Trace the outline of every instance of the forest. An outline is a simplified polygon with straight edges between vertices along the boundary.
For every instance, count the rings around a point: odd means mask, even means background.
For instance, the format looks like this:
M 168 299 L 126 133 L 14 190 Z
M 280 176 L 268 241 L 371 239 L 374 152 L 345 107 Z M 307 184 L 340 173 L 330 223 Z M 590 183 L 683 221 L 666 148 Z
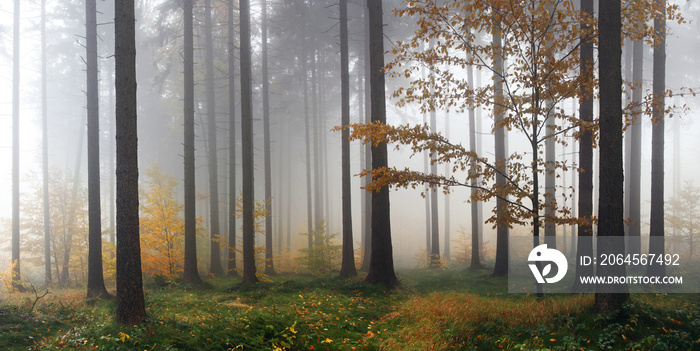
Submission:
M 687 0 L 315 0 L 13 0 L 0 3 L 0 117 L 0 194 L 0 296 L 0 348 L 11 350 L 615 350 L 700 350 L 700 242 L 693 240 L 700 229 L 700 169 L 693 156 L 700 131 L 694 121 L 700 78 L 696 55 L 700 41 L 700 2 Z

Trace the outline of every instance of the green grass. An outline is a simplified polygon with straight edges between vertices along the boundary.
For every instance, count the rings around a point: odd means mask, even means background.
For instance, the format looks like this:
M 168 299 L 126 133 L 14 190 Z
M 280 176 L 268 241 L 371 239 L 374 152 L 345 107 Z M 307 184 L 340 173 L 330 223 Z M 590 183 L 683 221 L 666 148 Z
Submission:
M 103 301 L 91 307 L 82 302 L 82 291 L 57 290 L 39 302 L 37 311 L 26 313 L 33 300 L 29 295 L 16 295 L 1 303 L 0 310 L 0 349 L 21 350 L 33 349 L 176 350 L 310 350 L 470 350 L 475 349 L 548 350 L 700 349 L 700 314 L 697 310 L 699 299 L 694 295 L 638 295 L 618 317 L 600 317 L 592 313 L 593 296 L 577 295 L 546 296 L 542 301 L 527 295 L 508 295 L 505 278 L 491 278 L 487 270 L 472 272 L 457 269 L 442 271 L 413 270 L 400 273 L 402 288 L 390 291 L 381 287 L 364 285 L 359 279 L 343 280 L 333 276 L 279 275 L 272 277 L 272 282 L 243 286 L 238 279 L 209 279 L 206 286 L 196 287 L 180 284 L 148 283 L 146 289 L 148 320 L 137 326 L 120 326 L 113 323 L 114 301 Z

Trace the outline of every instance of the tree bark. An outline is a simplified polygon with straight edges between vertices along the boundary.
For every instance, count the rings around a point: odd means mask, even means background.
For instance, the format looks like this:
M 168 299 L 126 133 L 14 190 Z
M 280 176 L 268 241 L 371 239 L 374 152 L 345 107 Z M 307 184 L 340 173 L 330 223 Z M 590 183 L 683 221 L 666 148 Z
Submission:
M 499 29 L 492 36 L 493 45 L 496 53 L 494 60 L 494 65 L 495 71 L 493 76 L 495 93 L 493 99 L 497 102 L 494 105 L 494 131 L 495 153 L 496 166 L 498 170 L 496 177 L 496 185 L 498 189 L 502 189 L 505 185 L 506 180 L 505 175 L 507 171 L 505 137 L 505 131 L 502 122 L 504 111 L 498 104 L 502 104 L 503 96 L 503 77 L 502 79 L 504 61 L 502 45 L 502 35 Z M 499 261 L 494 270 L 494 276 L 500 276 L 507 274 L 508 268 L 508 227 L 505 223 L 506 212 L 505 209 L 507 205 L 506 201 L 499 197 L 496 203 L 497 208 L 496 212 L 497 220 L 497 256 L 500 256 L 503 261 Z M 478 251 L 472 247 L 472 260 L 471 265 L 472 269 L 481 268 Z M 478 244 L 474 239 L 471 245 Z
M 211 241 L 210 252 L 210 272 L 216 276 L 223 276 L 224 274 L 221 264 L 221 259 L 220 240 L 222 239 L 220 227 L 219 214 L 218 174 L 217 143 L 216 108 L 216 97 L 214 79 L 214 71 L 213 42 L 212 33 L 213 29 L 211 0 L 205 0 L 205 59 L 206 81 L 206 94 L 208 137 L 208 159 L 210 215 L 210 235 Z
M 342 204 L 342 260 L 340 274 L 341 277 L 353 277 L 357 275 L 354 259 L 354 249 L 351 206 L 351 185 L 350 162 L 350 153 L 349 130 L 344 128 L 341 133 L 341 164 L 342 192 L 341 196 Z M 341 63 L 340 67 L 341 83 L 341 126 L 346 126 L 350 124 L 349 61 L 348 56 L 348 27 L 347 0 L 339 0 L 340 24 L 340 59 Z
M 227 24 L 228 30 L 228 68 L 229 110 L 229 180 L 228 223 L 228 238 L 229 248 L 228 252 L 227 273 L 231 276 L 238 276 L 236 252 L 237 241 L 236 234 L 236 209 L 237 199 L 236 176 L 236 145 L 235 104 L 235 56 L 234 33 L 234 23 L 233 19 L 234 13 L 234 0 L 228 0 Z
M 194 78 L 193 67 L 194 63 L 193 54 L 193 0 L 184 0 L 184 47 L 183 51 L 184 61 L 184 183 L 184 221 L 185 237 L 183 282 L 195 285 L 203 284 L 198 271 L 196 239 L 196 229 L 195 162 L 195 149 L 194 142 L 195 138 L 194 123 Z
M 369 123 L 371 120 L 371 103 L 370 80 L 371 73 L 369 65 L 370 59 L 370 42 L 369 35 L 370 31 L 369 10 L 366 5 L 363 12 L 364 18 L 364 67 L 363 71 L 364 77 L 364 123 Z M 364 206 L 362 210 L 363 250 L 363 261 L 361 270 L 365 271 L 369 271 L 369 267 L 372 249 L 371 230 L 372 196 L 368 191 L 362 191 L 362 202 Z M 363 169 L 370 170 L 372 167 L 372 159 L 371 144 L 367 143 L 362 146 L 361 154 L 364 153 L 364 163 L 362 163 Z M 367 175 L 361 179 L 362 187 L 366 187 L 371 181 L 371 176 Z
M 641 108 L 643 91 L 643 65 L 644 45 L 642 40 L 635 40 L 633 44 L 633 74 L 634 89 L 632 93 L 632 100 L 634 105 L 633 112 L 633 121 L 630 127 L 630 171 L 626 176 L 630 178 L 629 209 L 629 216 L 631 222 L 628 228 L 628 251 L 630 254 L 641 253 L 640 231 L 641 223 L 641 216 L 640 212 L 641 204 L 640 194 L 641 190 L 641 152 L 642 126 L 641 122 L 642 114 Z
M 624 253 L 624 206 L 623 193 L 624 185 L 622 143 L 622 115 L 621 28 L 621 1 L 605 1 L 600 3 L 599 30 L 600 122 L 599 120 L 600 150 L 599 208 L 598 237 L 615 237 L 605 241 L 598 239 L 598 258 L 603 254 Z M 629 298 L 629 293 L 615 293 L 613 289 L 627 290 L 626 284 L 596 285 L 595 304 L 595 312 L 603 314 L 610 314 L 620 309 Z M 597 276 L 626 276 L 624 266 L 597 265 Z
M 241 86 L 241 119 L 242 141 L 242 167 L 243 233 L 243 283 L 255 283 L 259 280 L 256 275 L 255 254 L 254 182 L 253 131 L 252 90 L 251 61 L 250 20 L 250 0 L 239 0 L 240 18 L 240 45 L 241 49 L 240 62 Z
M 20 0 L 14 0 L 13 41 L 13 83 L 12 142 L 12 236 L 11 240 L 12 262 L 13 271 L 11 279 L 14 286 L 18 286 L 21 272 L 20 267 L 20 200 L 19 168 L 20 163 L 19 156 L 19 126 L 20 96 L 19 92 L 20 76 L 20 18 L 19 14 L 20 10 Z
M 580 277 L 593 275 L 593 265 L 583 266 L 579 258 L 583 256 L 592 256 L 593 252 L 592 243 L 592 225 L 591 221 L 593 209 L 593 158 L 591 125 L 587 125 L 593 121 L 593 92 L 589 84 L 585 84 L 580 87 L 580 97 L 579 112 L 580 118 L 584 124 L 579 129 L 579 168 L 578 191 L 578 217 L 581 222 L 578 226 L 577 237 L 577 243 L 576 276 L 574 284 L 575 291 L 581 291 L 585 288 L 591 288 L 580 283 Z M 593 44 L 590 39 L 583 37 L 581 41 L 580 59 L 581 65 L 580 74 L 584 76 L 589 83 L 594 77 Z M 581 18 L 593 19 L 594 14 L 593 0 L 581 0 Z M 587 35 L 591 29 L 587 24 L 582 23 L 582 28 Z
M 97 12 L 95 0 L 86 0 L 86 29 L 87 97 L 88 152 L 88 205 L 89 229 L 87 299 L 109 296 L 104 283 L 102 261 L 102 241 L 100 187 L 99 127 L 99 96 L 97 52 Z
M 650 234 L 649 253 L 659 256 L 665 254 L 664 199 L 664 154 L 665 124 L 664 120 L 665 102 L 665 74 L 666 54 L 665 50 L 666 40 L 666 0 L 655 0 L 656 12 L 654 19 L 654 29 L 655 39 L 653 51 L 653 95 L 651 178 Z M 664 264 L 655 264 L 658 260 L 651 260 L 646 275 L 653 276 L 665 276 L 666 270 Z
M 117 160 L 116 166 L 117 186 L 117 267 L 116 322 L 125 325 L 137 325 L 146 317 L 142 278 L 139 233 L 138 163 L 137 132 L 137 96 L 135 54 L 136 54 L 134 0 L 115 0 L 115 50 L 116 122 Z
M 51 238 L 49 196 L 49 181 L 48 158 L 48 123 L 47 100 L 47 65 L 46 42 L 46 0 L 41 0 L 41 82 L 41 86 L 42 104 L 41 108 L 42 118 L 42 171 L 43 195 L 44 227 L 44 253 L 45 275 L 45 283 L 47 286 L 52 282 L 51 265 L 51 249 L 50 244 Z
M 265 274 L 270 275 L 275 274 L 273 258 L 272 211 L 272 200 L 271 167 L 270 121 L 269 110 L 268 54 L 267 45 L 267 15 L 266 0 L 261 0 L 262 12 L 261 30 L 262 32 L 262 87 L 263 109 L 264 139 L 264 149 L 265 195 L 267 214 L 265 220 L 265 241 L 266 245 L 265 264 Z
M 372 193 L 372 248 L 369 271 L 365 279 L 366 283 L 394 286 L 399 283 L 394 271 L 393 254 L 391 236 L 389 190 L 387 186 Z M 386 123 L 384 61 L 382 6 L 382 0 L 367 0 L 370 25 L 370 61 L 371 117 L 373 123 Z M 372 145 L 372 169 L 379 169 L 388 165 L 386 144 Z

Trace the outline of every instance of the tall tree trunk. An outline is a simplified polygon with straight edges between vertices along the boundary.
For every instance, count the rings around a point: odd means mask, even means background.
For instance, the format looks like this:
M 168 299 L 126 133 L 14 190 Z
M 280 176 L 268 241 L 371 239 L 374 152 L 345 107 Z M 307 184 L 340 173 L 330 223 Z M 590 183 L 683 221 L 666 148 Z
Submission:
M 349 129 L 343 129 L 341 133 L 341 148 L 342 208 L 342 260 L 340 274 L 341 277 L 353 277 L 357 275 L 354 259 L 354 248 L 352 224 L 351 201 L 350 147 L 349 136 Z M 341 83 L 341 126 L 345 126 L 350 124 L 350 102 L 349 79 L 348 36 L 348 25 L 347 0 L 340 0 L 339 4 L 340 20 L 340 59 L 341 63 L 340 67 Z
M 205 0 L 205 58 L 206 80 L 206 94 L 208 137 L 208 164 L 210 199 L 210 236 L 211 240 L 210 267 L 210 272 L 216 276 L 223 276 L 224 274 L 221 264 L 221 253 L 220 246 L 221 234 L 219 216 L 218 171 L 217 146 L 216 105 L 216 96 L 214 80 L 214 63 L 212 31 L 213 32 L 211 0 Z
M 303 83 L 304 97 L 304 119 L 305 141 L 306 178 L 307 221 L 307 237 L 308 249 L 311 254 L 313 247 L 313 214 L 312 209 L 313 205 L 312 194 L 311 152 L 310 131 L 310 118 L 308 96 L 308 71 L 307 62 L 308 58 L 307 51 L 307 41 L 306 34 L 304 31 L 302 41 L 303 39 L 302 48 L 303 55 L 302 62 Z
M 621 0 L 600 2 L 599 31 L 599 66 L 600 88 L 600 120 L 599 124 L 600 146 L 600 181 L 598 237 L 614 237 L 605 241 L 599 239 L 597 245 L 599 257 L 604 254 L 615 254 L 624 253 L 624 214 L 623 193 L 624 183 L 622 145 L 622 116 L 621 29 Z M 623 303 L 629 299 L 629 293 L 613 293 L 614 290 L 627 290 L 626 284 L 597 285 L 595 297 L 595 309 L 597 313 L 608 314 L 620 309 Z M 624 266 L 597 265 L 597 276 L 626 276 Z
M 267 7 L 265 0 L 261 0 L 260 4 L 262 8 L 262 71 L 263 99 L 263 137 L 265 145 L 265 206 L 267 210 L 267 216 L 265 216 L 265 274 L 270 275 L 275 273 L 275 267 L 272 261 L 272 174 L 270 156 L 270 97 L 268 91 L 267 54 Z
M 228 220 L 228 240 L 229 246 L 227 268 L 228 275 L 234 276 L 238 276 L 236 252 L 237 241 L 236 234 L 236 209 L 237 199 L 236 176 L 236 136 L 235 113 L 236 102 L 235 101 L 235 56 L 234 33 L 234 23 L 233 19 L 234 13 L 234 0 L 228 0 L 227 22 L 228 32 L 228 68 L 229 110 L 229 175 L 228 179 L 229 183 Z
M 286 223 L 285 227 L 286 231 L 286 253 L 290 255 L 291 249 L 291 207 L 292 209 L 291 201 L 292 195 L 291 191 L 292 187 L 291 182 L 291 171 L 292 167 L 291 154 L 291 119 L 288 114 L 286 122 L 286 158 L 286 169 L 290 171 L 286 179 Z
M 193 0 L 184 0 L 183 12 L 184 24 L 184 46 L 183 50 L 184 66 L 184 189 L 184 222 L 185 236 L 183 282 L 190 284 L 199 285 L 203 283 L 199 275 L 197 264 L 196 227 L 195 164 L 194 95 L 194 74 L 193 67 L 194 63 L 193 54 Z
M 45 275 L 45 283 L 47 286 L 52 282 L 51 265 L 51 249 L 50 244 L 51 242 L 49 196 L 49 181 L 48 158 L 48 124 L 47 101 L 47 66 L 46 43 L 46 0 L 41 0 L 41 90 L 42 100 L 41 104 L 42 122 L 42 175 L 44 234 L 44 253 Z
M 270 119 L 269 113 L 268 70 L 267 33 L 267 15 L 266 0 L 261 0 L 262 12 L 262 21 L 261 25 L 262 35 L 262 84 L 264 139 L 264 149 L 265 195 L 267 214 L 265 220 L 265 237 L 266 249 L 265 274 L 270 275 L 274 274 L 273 254 L 272 219 L 272 199 L 271 168 Z
M 472 258 L 471 263 L 475 264 L 472 269 L 480 268 L 480 229 L 481 225 L 478 213 L 478 202 L 473 198 L 476 197 L 478 181 L 476 178 L 471 178 L 470 183 L 471 187 L 470 191 L 471 195 L 470 205 L 471 235 L 471 254 Z M 494 275 L 500 275 L 507 274 L 507 260 L 508 256 L 507 237 L 504 242 L 502 238 L 497 236 L 497 242 L 496 261 Z M 470 151 L 477 153 L 477 140 L 475 106 L 471 103 L 468 110 L 469 136 Z M 469 65 L 467 68 L 467 81 L 470 89 L 475 89 L 473 66 Z M 470 172 L 475 173 L 477 164 L 472 162 Z
M 370 60 L 370 32 L 369 9 L 366 5 L 363 12 L 364 18 L 364 65 L 363 69 L 364 79 L 364 123 L 370 123 L 371 119 L 371 93 L 370 89 L 371 71 L 369 66 Z M 364 205 L 362 217 L 363 239 L 363 261 L 361 270 L 365 271 L 369 271 L 372 248 L 371 220 L 372 212 L 372 198 L 371 193 L 367 191 L 362 191 L 362 201 Z M 371 144 L 367 143 L 362 146 L 362 152 L 364 155 L 364 163 L 362 163 L 362 168 L 369 171 L 372 167 L 372 158 Z M 361 179 L 362 187 L 366 187 L 371 181 L 371 176 L 367 175 Z
M 498 189 L 502 189 L 505 185 L 506 181 L 505 177 L 507 170 L 505 135 L 506 133 L 503 126 L 504 109 L 498 105 L 502 104 L 503 96 L 503 86 L 504 56 L 502 46 L 502 35 L 500 30 L 496 30 L 492 36 L 493 45 L 496 53 L 494 60 L 494 65 L 495 71 L 493 75 L 495 93 L 494 98 L 495 102 L 494 107 L 494 134 L 496 167 L 498 170 L 496 177 L 496 184 Z M 507 274 L 508 266 L 508 227 L 505 223 L 506 209 L 507 203 L 501 198 L 497 198 L 496 206 L 497 226 L 497 256 L 500 256 L 503 261 L 498 261 L 493 274 L 496 276 L 501 276 Z M 478 249 L 472 248 L 472 254 L 471 265 L 472 269 L 481 268 Z M 478 246 L 478 242 L 473 239 L 472 246 Z
M 429 267 L 433 270 L 441 267 L 440 259 L 439 230 L 438 207 L 438 192 L 437 187 L 433 187 L 430 192 L 431 212 L 431 241 L 430 260 Z M 431 150 L 431 169 L 430 173 L 435 176 L 437 176 L 437 163 L 435 161 L 438 156 L 436 150 Z M 430 128 L 432 132 L 437 132 L 436 111 L 432 110 L 430 114 Z
M 556 200 L 555 175 L 556 169 L 555 165 L 556 159 L 556 142 L 554 134 L 555 122 L 553 113 L 549 111 L 554 108 L 550 100 L 546 102 L 547 114 L 545 124 L 546 133 L 545 148 L 545 206 L 544 210 L 545 220 L 544 230 L 545 240 L 551 248 L 556 246 L 556 225 L 552 220 L 556 215 Z
M 666 54 L 665 49 L 666 43 L 666 0 L 655 0 L 656 12 L 654 19 L 654 33 L 655 39 L 653 51 L 653 88 L 652 137 L 651 182 L 650 231 L 649 253 L 660 256 L 665 253 L 664 236 L 665 232 L 664 219 L 664 151 L 665 127 L 664 122 L 665 100 L 665 76 Z M 666 270 L 664 264 L 655 264 L 657 260 L 651 260 L 646 274 L 653 276 L 665 276 Z
M 446 261 L 450 261 L 450 247 L 451 243 L 450 234 L 450 226 L 451 222 L 450 215 L 450 196 L 447 192 L 444 197 L 444 217 L 445 222 L 444 227 L 444 258 Z M 449 120 L 450 120 L 448 111 L 445 115 L 445 136 L 449 141 L 449 131 L 450 125 Z M 445 177 L 450 178 L 450 171 L 451 165 L 448 161 L 445 165 Z
M 582 124 L 579 128 L 579 168 L 578 191 L 578 217 L 579 221 L 577 235 L 576 277 L 574 283 L 574 291 L 580 291 L 591 288 L 580 283 L 580 277 L 593 275 L 593 265 L 581 265 L 580 256 L 592 256 L 593 252 L 592 234 L 593 190 L 593 157 L 591 124 L 593 120 L 593 92 L 588 83 L 580 86 L 580 96 L 579 113 Z M 587 82 L 592 82 L 594 75 L 593 44 L 591 38 L 583 37 L 581 41 L 580 60 L 581 69 L 580 74 L 585 77 Z M 581 17 L 589 20 L 594 18 L 594 9 L 593 0 L 581 0 Z M 590 34 L 591 28 L 584 20 L 581 26 L 585 35 Z
M 20 205 L 19 200 L 20 196 L 19 171 L 19 117 L 20 97 L 19 93 L 20 75 L 20 18 L 19 14 L 20 8 L 20 0 L 14 0 L 14 7 L 13 42 L 13 87 L 12 138 L 12 240 L 12 262 L 13 268 L 12 281 L 13 285 L 18 286 L 21 272 L 20 267 Z
M 117 255 L 116 270 L 117 274 L 116 315 L 116 322 L 125 325 L 137 325 L 146 317 L 141 268 L 141 257 L 139 235 L 138 161 L 137 132 L 137 104 L 135 27 L 134 0 L 115 0 L 115 29 L 116 119 L 117 162 L 116 166 L 117 184 Z
M 321 227 L 321 222 L 323 219 L 323 186 L 321 176 L 320 153 L 320 138 L 319 127 L 321 118 L 319 113 L 318 102 L 318 80 L 317 57 L 317 50 L 313 48 L 311 58 L 311 100 L 313 124 L 312 128 L 313 140 L 314 190 L 314 215 L 315 219 L 314 226 L 315 233 L 320 233 Z M 315 241 L 316 245 L 320 244 L 321 237 L 317 237 Z
M 255 256 L 254 182 L 253 127 L 252 92 L 251 55 L 250 22 L 250 5 L 249 0 L 239 0 L 240 18 L 240 45 L 241 49 L 240 60 L 241 90 L 241 119 L 242 141 L 242 197 L 243 207 L 242 211 L 243 217 L 243 283 L 255 283 L 259 281 L 256 275 Z
M 643 63 L 644 45 L 642 40 L 635 40 L 633 44 L 633 74 L 634 89 L 632 93 L 632 100 L 634 105 L 633 112 L 633 121 L 629 128 L 630 130 L 630 172 L 626 175 L 630 178 L 629 207 L 629 217 L 631 220 L 628 230 L 628 253 L 632 254 L 637 253 L 641 253 L 640 231 L 641 223 L 641 201 L 640 197 L 641 187 L 641 153 L 642 125 L 641 121 L 642 115 L 642 109 L 641 109 L 643 90 Z
M 387 186 L 372 193 L 372 248 L 369 271 L 364 282 L 375 284 L 379 283 L 389 286 L 394 286 L 399 283 L 394 271 L 393 252 L 391 237 L 389 190 Z M 384 61 L 382 6 L 382 0 L 367 0 L 370 25 L 370 65 L 371 77 L 370 81 L 371 97 L 371 118 L 373 123 L 386 123 Z M 388 166 L 386 144 L 372 145 L 372 170 Z
M 97 12 L 95 0 L 86 0 L 86 22 L 87 104 L 88 146 L 88 189 L 89 233 L 87 298 L 109 297 L 104 282 L 102 264 L 102 241 L 100 187 L 99 127 L 99 97 L 97 51 Z

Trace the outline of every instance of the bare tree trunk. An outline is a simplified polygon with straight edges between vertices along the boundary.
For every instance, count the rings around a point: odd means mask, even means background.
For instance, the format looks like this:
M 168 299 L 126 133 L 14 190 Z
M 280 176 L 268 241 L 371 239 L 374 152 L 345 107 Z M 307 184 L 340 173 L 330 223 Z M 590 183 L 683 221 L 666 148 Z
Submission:
M 450 247 L 451 243 L 450 234 L 450 226 L 451 222 L 450 215 L 450 195 L 445 193 L 444 200 L 444 211 L 445 215 L 444 234 L 444 257 L 446 261 L 450 261 Z M 449 141 L 449 130 L 450 126 L 449 119 L 449 113 L 446 113 L 445 118 L 445 136 Z M 450 170 L 451 166 L 449 162 L 445 164 L 445 177 L 449 178 L 450 174 Z
M 437 187 L 433 187 L 430 192 L 431 214 L 431 241 L 430 260 L 429 267 L 433 269 L 441 268 L 440 258 L 439 231 L 438 206 L 438 192 Z M 438 157 L 436 151 L 431 150 L 431 174 L 437 176 L 437 163 L 433 162 Z M 430 128 L 432 132 L 437 132 L 436 111 L 432 110 L 430 114 Z
M 354 259 L 351 202 L 350 148 L 349 135 L 349 129 L 343 129 L 341 133 L 341 148 L 342 208 L 342 261 L 340 273 L 340 277 L 353 277 L 357 275 Z M 341 65 L 340 69 L 341 81 L 341 126 L 345 126 L 350 124 L 350 102 L 349 79 L 348 28 L 347 0 L 340 0 L 339 4 L 340 20 L 340 47 Z
M 117 162 L 116 166 L 117 182 L 117 267 L 116 322 L 123 325 L 138 325 L 146 316 L 142 280 L 139 230 L 138 167 L 137 131 L 137 106 L 135 26 L 134 0 L 115 0 L 115 31 L 116 113 Z
M 262 83 L 264 138 L 264 152 L 265 192 L 266 208 L 268 212 L 265 221 L 265 237 L 266 249 L 265 274 L 270 275 L 275 274 L 273 261 L 272 214 L 272 199 L 271 168 L 270 119 L 269 112 L 268 73 L 267 33 L 267 15 L 266 0 L 261 0 L 262 12 L 262 21 L 261 25 L 262 35 Z
M 13 46 L 13 101 L 12 124 L 13 128 L 12 133 L 12 240 L 12 258 L 13 270 L 12 279 L 13 285 L 18 286 L 21 272 L 20 267 L 20 206 L 19 161 L 19 118 L 20 96 L 19 92 L 20 76 L 20 19 L 19 15 L 20 9 L 20 0 L 14 0 Z
M 654 30 L 656 39 L 653 50 L 653 92 L 654 100 L 652 116 L 652 148 L 651 171 L 651 195 L 650 218 L 650 233 L 649 254 L 654 253 L 658 256 L 664 255 L 665 251 L 664 200 L 664 173 L 665 123 L 664 119 L 665 103 L 665 76 L 666 54 L 665 48 L 666 44 L 666 0 L 656 0 L 656 14 L 654 18 Z M 653 276 L 665 276 L 666 270 L 664 264 L 656 264 L 657 260 L 651 260 L 646 274 Z
M 216 97 L 214 81 L 213 44 L 212 33 L 213 29 L 211 0 L 205 0 L 205 57 L 206 79 L 206 94 L 208 137 L 208 166 L 210 198 L 210 235 L 211 241 L 210 268 L 210 272 L 216 276 L 223 276 L 224 274 L 221 264 L 221 253 L 220 246 L 221 234 L 219 216 L 218 170 L 217 147 L 216 104 Z
M 624 253 L 623 192 L 624 184 L 622 146 L 622 113 L 621 34 L 621 0 L 600 2 L 599 31 L 600 120 L 599 124 L 600 168 L 605 167 L 605 171 L 600 173 L 598 237 L 615 236 L 614 244 L 612 238 L 605 241 L 599 239 L 597 245 L 597 255 Z M 597 285 L 595 297 L 595 312 L 608 315 L 621 308 L 623 303 L 629 299 L 629 293 L 616 293 L 611 289 L 626 290 L 626 284 Z M 598 265 L 596 275 L 601 276 L 626 276 L 625 266 Z
M 642 40 L 636 40 L 633 44 L 633 61 L 632 66 L 633 74 L 634 89 L 632 93 L 632 100 L 634 105 L 632 117 L 634 122 L 629 126 L 630 132 L 630 171 L 627 175 L 630 183 L 629 200 L 629 217 L 631 220 L 628 230 L 628 252 L 632 254 L 637 253 L 641 253 L 640 231 L 641 223 L 641 201 L 640 197 L 641 187 L 641 153 L 642 125 L 641 120 L 642 116 L 641 109 L 643 90 L 643 65 L 644 45 Z
M 237 241 L 236 234 L 236 209 L 237 199 L 236 176 L 236 135 L 235 112 L 236 107 L 235 98 L 235 56 L 234 33 L 234 23 L 233 19 L 234 13 L 234 0 L 229 0 L 227 9 L 228 45 L 228 68 L 229 110 L 229 175 L 228 179 L 229 183 L 228 220 L 228 241 L 229 245 L 227 267 L 227 274 L 231 276 L 238 276 L 236 252 Z
M 45 275 L 45 283 L 47 286 L 52 282 L 51 265 L 51 253 L 50 240 L 51 236 L 50 225 L 49 190 L 48 150 L 48 124 L 47 101 L 47 66 L 46 43 L 46 0 L 41 0 L 41 73 L 42 79 L 41 86 L 42 104 L 41 108 L 42 118 L 42 169 L 44 228 L 44 253 Z
M 313 122 L 312 130 L 313 136 L 313 143 L 314 187 L 314 218 L 315 216 L 314 228 L 317 233 L 321 231 L 321 222 L 323 219 L 323 186 L 321 177 L 320 154 L 320 136 L 319 132 L 320 118 L 318 108 L 318 82 L 317 57 L 317 51 L 313 48 L 311 60 L 311 91 L 312 103 L 311 101 Z M 320 244 L 321 237 L 316 239 L 316 244 Z
M 371 79 L 370 60 L 370 32 L 369 9 L 365 5 L 364 18 L 365 29 L 364 34 L 364 78 L 364 122 L 368 124 L 371 120 L 371 94 L 370 83 Z M 369 271 L 372 249 L 372 231 L 371 227 L 372 209 L 372 195 L 367 191 L 362 191 L 363 199 L 362 201 L 364 205 L 362 226 L 363 228 L 363 261 L 361 269 L 365 271 Z M 365 155 L 364 159 L 363 168 L 369 171 L 372 167 L 372 155 L 371 144 L 367 142 L 363 147 L 362 153 Z M 371 176 L 362 177 L 362 187 L 366 187 L 371 181 Z
M 89 229 L 87 298 L 109 297 L 104 282 L 102 264 L 102 241 L 100 187 L 99 131 L 99 96 L 97 50 L 97 12 L 95 0 L 86 0 L 86 11 L 87 91 L 88 157 L 88 193 Z
M 302 47 L 303 54 L 302 63 L 304 97 L 304 108 L 305 152 L 306 165 L 307 207 L 307 220 L 308 248 L 310 253 L 313 248 L 313 233 L 314 227 L 312 207 L 313 207 L 312 192 L 311 154 L 310 129 L 310 118 L 308 96 L 308 71 L 307 62 L 308 58 L 307 53 L 307 42 L 306 33 L 304 33 Z
M 183 51 L 184 61 L 184 222 L 185 236 L 183 282 L 190 284 L 199 285 L 203 284 L 198 272 L 197 263 L 196 231 L 195 160 L 194 100 L 193 45 L 193 0 L 184 0 L 184 12 L 183 16 L 184 22 L 184 47 Z
M 578 226 L 577 241 L 576 277 L 573 290 L 578 291 L 588 287 L 580 284 L 580 277 L 593 275 L 593 265 L 583 266 L 579 257 L 584 256 L 589 256 L 593 255 L 592 240 L 592 224 L 588 221 L 592 220 L 593 204 L 593 158 L 591 125 L 587 125 L 593 121 L 593 92 L 589 84 L 585 84 L 580 87 L 580 94 L 579 115 L 583 124 L 579 128 L 579 168 L 578 191 L 578 219 L 582 221 Z M 589 82 L 594 78 L 593 42 L 587 38 L 581 38 L 581 49 L 580 54 L 581 70 L 580 74 Z M 591 19 L 594 17 L 594 9 L 593 0 L 581 0 L 581 18 Z M 581 26 L 585 36 L 592 29 L 584 22 Z
M 379 283 L 389 286 L 394 286 L 399 283 L 394 271 L 393 254 L 391 236 L 389 190 L 387 186 L 377 191 L 372 193 L 372 250 L 369 271 L 364 282 L 375 284 Z M 371 94 L 371 117 L 373 123 L 386 123 L 384 63 L 384 57 L 382 9 L 382 1 L 367 0 L 370 25 L 370 64 L 371 78 L 370 82 Z M 377 169 L 388 165 L 386 144 L 372 145 L 372 169 Z
M 249 0 L 240 0 L 239 4 L 240 14 L 240 41 L 241 53 L 240 57 L 241 73 L 241 118 L 242 140 L 242 162 L 243 228 L 243 264 L 244 268 L 243 277 L 243 283 L 254 283 L 258 282 L 255 263 L 255 246 L 254 189 L 253 124 L 252 95 L 251 54 L 250 25 L 250 5 Z
M 506 180 L 504 175 L 507 173 L 506 148 L 506 132 L 502 126 L 504 115 L 503 108 L 497 104 L 502 104 L 503 96 L 503 85 L 504 57 L 502 46 L 502 37 L 500 31 L 496 31 L 492 36 L 494 49 L 497 53 L 494 60 L 494 65 L 495 71 L 493 77 L 496 103 L 494 106 L 494 128 L 495 156 L 496 166 L 499 171 L 496 177 L 497 188 L 502 189 L 505 185 Z M 508 228 L 505 222 L 506 213 L 505 208 L 508 204 L 503 199 L 497 198 L 496 206 L 497 226 L 497 257 L 500 256 L 503 261 L 498 261 L 493 274 L 496 276 L 501 276 L 507 274 L 508 254 L 507 250 L 508 240 Z M 481 268 L 478 249 L 473 247 L 479 243 L 472 241 L 472 260 L 471 265 L 472 269 Z

